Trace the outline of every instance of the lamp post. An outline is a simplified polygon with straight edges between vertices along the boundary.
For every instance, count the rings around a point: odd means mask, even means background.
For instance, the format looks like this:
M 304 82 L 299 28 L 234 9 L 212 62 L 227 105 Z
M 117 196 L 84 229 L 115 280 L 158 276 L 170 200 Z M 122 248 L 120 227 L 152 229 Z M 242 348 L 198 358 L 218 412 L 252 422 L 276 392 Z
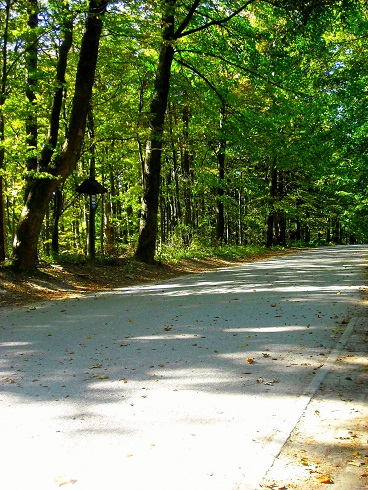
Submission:
M 97 207 L 97 195 L 106 193 L 108 190 L 92 177 L 86 179 L 77 187 L 76 191 L 81 194 L 85 194 L 90 196 L 89 205 L 89 222 L 88 245 L 88 254 L 90 265 L 93 267 L 95 264 L 95 215 Z

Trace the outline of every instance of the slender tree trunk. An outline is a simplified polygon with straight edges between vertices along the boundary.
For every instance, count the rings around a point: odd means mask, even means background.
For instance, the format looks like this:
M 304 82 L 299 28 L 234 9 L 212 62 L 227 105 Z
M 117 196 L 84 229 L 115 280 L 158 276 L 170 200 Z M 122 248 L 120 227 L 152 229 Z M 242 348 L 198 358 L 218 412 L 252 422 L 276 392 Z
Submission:
M 5 208 L 4 185 L 4 179 L 2 175 L 0 175 L 0 262 L 3 262 L 5 260 L 7 251 L 6 231 Z M 2 157 L 2 152 L 0 149 L 0 161 Z M 0 169 L 1 171 L 1 164 Z
M 305 229 L 304 240 L 306 243 L 309 243 L 311 239 L 311 234 L 310 229 L 308 225 L 305 225 Z
M 218 175 L 217 198 L 217 213 L 216 234 L 216 238 L 218 243 L 222 244 L 224 240 L 225 219 L 224 216 L 224 205 L 223 201 L 224 191 L 225 164 L 225 145 L 222 141 L 219 152 L 217 156 L 218 164 Z
M 174 12 L 175 0 L 165 0 L 165 10 L 162 20 L 163 29 L 162 34 L 162 41 L 155 81 L 153 98 L 150 106 L 149 137 L 146 146 L 143 177 L 143 194 L 138 244 L 135 254 L 135 259 L 148 263 L 154 263 L 157 234 L 158 214 L 161 164 L 162 142 L 165 116 L 170 86 L 170 79 L 171 69 L 174 53 L 172 42 L 174 34 Z
M 2 51 L 1 81 L 0 96 L 0 262 L 4 261 L 6 257 L 7 251 L 5 209 L 4 182 L 4 177 L 2 171 L 5 171 L 5 150 L 4 146 L 5 136 L 5 124 L 3 110 L 6 98 L 7 82 L 7 57 L 8 35 L 10 12 L 10 1 L 5 2 L 5 16 Z
M 301 239 L 301 224 L 299 219 L 298 217 L 296 224 L 296 235 L 295 237 L 296 241 L 300 241 Z
M 279 209 L 277 213 L 278 223 L 278 231 L 279 229 L 278 237 L 278 241 L 277 245 L 286 246 L 286 224 L 287 224 L 284 210 Z M 279 169 L 277 179 L 277 195 L 280 201 L 285 197 L 285 190 L 284 188 L 285 174 Z
M 176 121 L 173 121 L 171 116 L 169 119 L 169 129 L 171 142 L 172 152 L 173 172 L 175 191 L 175 197 L 172 197 L 173 202 L 175 211 L 175 220 L 174 227 L 178 222 L 181 223 L 182 221 L 182 211 L 180 199 L 179 182 L 178 158 L 177 149 L 175 144 L 173 130 L 173 126 Z M 171 111 L 169 105 L 169 114 Z
M 28 270 L 34 268 L 37 254 L 37 244 L 47 206 L 53 193 L 59 184 L 67 178 L 75 167 L 79 158 L 86 125 L 86 120 L 93 87 L 100 37 L 102 29 L 102 18 L 108 2 L 95 0 L 90 0 L 85 32 L 82 39 L 77 71 L 71 114 L 66 139 L 62 148 L 55 156 L 51 166 L 48 154 L 46 161 L 40 160 L 40 170 L 49 174 L 48 178 L 35 178 L 30 183 L 25 205 L 21 214 L 13 246 L 13 264 L 16 270 Z
M 327 243 L 330 243 L 331 241 L 331 227 L 330 218 L 327 219 L 326 228 L 326 239 Z
M 52 255 L 56 257 L 59 253 L 59 221 L 62 213 L 63 203 L 63 196 L 61 191 L 58 186 L 55 191 L 54 198 L 53 218 L 52 237 L 52 245 L 51 249 L 52 251 Z
M 273 244 L 274 227 L 275 219 L 275 211 L 274 202 L 277 190 L 277 170 L 276 165 L 274 160 L 272 160 L 270 168 L 270 178 L 269 189 L 270 195 L 270 208 L 269 213 L 267 219 L 267 230 L 266 247 L 270 248 Z
M 38 49 L 38 35 L 36 30 L 38 26 L 38 0 L 30 0 L 30 4 L 28 10 L 28 26 L 30 30 L 29 39 L 26 55 L 27 78 L 26 85 L 26 96 L 29 104 L 25 127 L 26 127 L 27 157 L 27 168 L 28 172 L 36 172 L 38 167 L 37 150 L 38 131 L 37 116 L 35 110 L 36 93 L 37 83 Z M 28 187 L 27 185 L 25 194 L 25 198 L 27 197 Z M 33 179 L 31 174 L 30 179 Z
M 184 144 L 182 160 L 183 193 L 184 199 L 184 220 L 185 230 L 183 234 L 183 244 L 188 247 L 190 245 L 192 237 L 192 220 L 191 185 L 190 165 L 189 142 L 189 109 L 186 103 L 183 108 L 182 120 L 183 122 L 183 134 Z
M 96 207 L 92 196 L 90 196 L 89 211 L 89 224 L 88 247 L 88 256 L 90 265 L 94 268 L 95 262 L 96 253 L 95 246 L 95 236 L 96 228 L 95 223 L 96 211 Z M 91 179 L 95 179 L 96 175 L 95 145 L 94 139 L 95 137 L 95 130 L 93 112 L 90 106 L 88 113 L 87 122 L 88 131 L 88 135 L 91 141 L 90 149 L 91 155 L 89 162 L 89 175 Z M 96 196 L 93 198 L 96 199 Z
M 218 243 L 222 244 L 224 240 L 225 223 L 224 210 L 224 204 L 223 199 L 224 195 L 225 175 L 225 167 L 226 145 L 224 126 L 225 121 L 226 117 L 226 110 L 224 102 L 221 107 L 220 116 L 219 130 L 220 138 L 220 144 L 217 156 L 218 168 L 218 175 L 217 198 L 217 215 L 216 238 Z

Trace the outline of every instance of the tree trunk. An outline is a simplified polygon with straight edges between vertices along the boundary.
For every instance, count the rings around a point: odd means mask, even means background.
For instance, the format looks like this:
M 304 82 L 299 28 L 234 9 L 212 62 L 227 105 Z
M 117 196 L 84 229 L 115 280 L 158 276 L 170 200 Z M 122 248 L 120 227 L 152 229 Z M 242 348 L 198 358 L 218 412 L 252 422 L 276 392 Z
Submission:
M 183 133 L 184 145 L 182 157 L 183 196 L 184 198 L 184 223 L 185 229 L 182 236 L 184 244 L 187 248 L 190 244 L 192 239 L 192 231 L 191 188 L 190 164 L 189 143 L 189 109 L 186 103 L 183 108 L 182 120 L 183 122 Z
M 30 30 L 28 46 L 26 52 L 27 81 L 26 82 L 26 96 L 29 105 L 25 123 L 26 131 L 27 155 L 27 168 L 28 172 L 33 172 L 37 171 L 38 161 L 36 153 L 37 149 L 38 131 L 37 116 L 35 110 L 36 94 L 37 80 L 38 76 L 37 72 L 38 60 L 38 36 L 37 32 L 38 22 L 38 0 L 30 0 L 30 4 L 28 10 L 28 26 Z M 25 200 L 28 192 L 28 186 L 26 186 L 25 195 Z
M 327 243 L 330 243 L 331 241 L 331 227 L 330 218 L 327 219 L 326 228 L 326 239 Z
M 273 160 L 270 167 L 270 181 L 269 185 L 270 193 L 270 208 L 267 220 L 267 232 L 266 247 L 268 248 L 272 247 L 273 243 L 274 228 L 275 218 L 275 212 L 274 203 L 277 190 L 277 170 L 276 165 Z
M 225 143 L 221 141 L 221 145 L 217 156 L 218 164 L 218 175 L 217 198 L 217 211 L 216 234 L 216 238 L 219 244 L 222 244 L 224 240 L 224 229 L 225 225 L 223 195 L 224 197 L 224 187 L 225 165 Z
M 5 135 L 5 124 L 3 111 L 3 107 L 5 103 L 7 86 L 7 74 L 8 70 L 7 65 L 7 51 L 8 35 L 10 12 L 10 1 L 7 1 L 5 5 L 5 17 L 3 38 L 2 55 L 1 78 L 0 101 L 0 263 L 5 260 L 7 251 L 6 234 L 5 207 L 4 184 L 4 179 L 2 172 L 5 168 L 5 151 L 4 147 Z
M 174 51 L 172 44 L 174 33 L 174 11 L 175 0 L 165 0 L 165 12 L 162 18 L 163 32 L 158 66 L 155 81 L 153 98 L 150 107 L 150 114 L 149 127 L 150 135 L 146 145 L 143 178 L 143 194 L 138 244 L 135 254 L 135 259 L 148 263 L 154 263 L 157 233 L 161 164 L 162 142 L 165 116 L 170 86 L 170 77 Z
M 14 267 L 18 270 L 27 270 L 34 269 L 37 259 L 37 252 L 38 238 L 40 234 L 44 217 L 54 189 L 54 181 L 47 179 L 41 179 L 31 182 L 28 187 L 27 200 L 20 217 L 13 246 L 14 252 Z
M 89 209 L 89 223 L 88 246 L 88 256 L 90 265 L 94 268 L 96 254 L 95 239 L 96 225 L 95 227 L 96 211 L 96 196 L 90 196 Z M 95 179 L 96 175 L 95 141 L 95 129 L 93 113 L 92 107 L 90 105 L 88 113 L 87 118 L 88 135 L 91 141 L 90 148 L 91 156 L 89 162 L 89 175 L 91 179 Z
M 89 10 L 86 23 L 86 28 L 82 40 L 77 70 L 73 101 L 67 136 L 62 149 L 55 156 L 51 165 L 48 153 L 45 162 L 42 158 L 39 165 L 41 171 L 48 174 L 47 178 L 35 177 L 29 184 L 29 189 L 25 205 L 20 218 L 13 246 L 13 265 L 16 270 L 27 270 L 35 268 L 37 255 L 37 243 L 43 220 L 50 199 L 57 186 L 67 178 L 75 167 L 79 158 L 86 125 L 86 120 L 93 87 L 100 37 L 102 29 L 102 18 L 107 5 L 107 0 L 91 0 L 89 4 Z
M 224 214 L 224 203 L 223 203 L 225 179 L 225 159 L 226 145 L 224 125 L 226 117 L 226 108 L 224 102 L 221 108 L 220 115 L 219 130 L 220 142 L 219 149 L 217 154 L 218 170 L 217 202 L 217 215 L 216 234 L 216 238 L 218 243 L 222 244 L 224 240 L 225 221 Z
M 61 190 L 58 188 L 56 188 L 54 196 L 53 220 L 52 237 L 52 246 L 51 248 L 53 257 L 59 255 L 59 220 L 61 216 L 62 212 L 63 204 L 63 196 Z

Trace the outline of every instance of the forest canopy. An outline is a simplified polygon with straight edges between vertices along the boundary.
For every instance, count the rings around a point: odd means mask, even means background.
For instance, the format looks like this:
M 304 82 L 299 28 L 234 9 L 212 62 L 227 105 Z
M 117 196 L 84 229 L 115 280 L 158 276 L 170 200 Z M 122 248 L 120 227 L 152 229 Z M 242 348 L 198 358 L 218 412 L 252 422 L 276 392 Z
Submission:
M 118 256 L 133 250 L 137 259 L 152 263 L 159 247 L 173 245 L 184 247 L 216 244 L 282 246 L 306 243 L 362 243 L 368 240 L 367 111 L 368 78 L 367 65 L 368 6 L 364 0 L 250 0 L 182 1 L 178 0 L 138 1 L 84 1 L 0 0 L 0 262 L 10 257 L 18 270 L 33 269 L 38 258 L 71 254 L 92 255 L 96 253 L 102 256 Z M 93 194 L 76 191 L 87 178 L 98 183 Z

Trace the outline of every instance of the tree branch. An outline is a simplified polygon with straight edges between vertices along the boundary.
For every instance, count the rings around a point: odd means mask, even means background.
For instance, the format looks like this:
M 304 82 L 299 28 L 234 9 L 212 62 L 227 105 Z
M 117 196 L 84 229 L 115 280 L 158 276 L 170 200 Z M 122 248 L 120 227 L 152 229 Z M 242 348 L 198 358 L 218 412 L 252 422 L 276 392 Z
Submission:
M 260 78 L 264 80 L 268 83 L 281 89 L 287 92 L 293 93 L 295 95 L 302 96 L 306 96 L 306 94 L 287 88 L 280 84 L 271 80 L 266 76 L 259 73 L 243 66 L 237 63 L 231 61 L 219 55 L 207 52 L 206 52 L 187 49 L 183 50 L 178 50 L 175 52 L 182 53 L 187 52 L 198 55 L 202 55 L 217 59 L 224 62 L 228 65 L 235 67 L 244 72 L 253 75 L 258 78 Z
M 72 45 L 72 35 L 73 23 L 69 16 L 69 8 L 67 4 L 65 9 L 64 32 L 64 36 L 59 49 L 59 55 L 56 70 L 56 86 L 51 110 L 49 131 L 47 140 L 42 150 L 40 162 L 42 167 L 46 167 L 49 163 L 53 152 L 56 147 L 59 132 L 60 122 L 60 115 L 62 106 L 63 90 L 65 83 L 65 77 L 67 65 L 68 54 Z
M 182 34 L 184 30 L 188 25 L 192 18 L 196 10 L 199 5 L 201 0 L 195 0 L 186 17 L 174 34 L 174 39 L 178 39 Z
M 251 4 L 255 2 L 257 0 L 248 0 L 245 4 L 240 7 L 231 14 L 228 16 L 218 20 L 213 20 L 203 25 L 196 28 L 190 29 L 187 31 L 181 32 L 179 36 L 176 37 L 176 39 L 207 29 L 212 26 L 215 25 L 221 25 L 228 22 L 229 21 L 234 17 L 244 10 Z M 193 11 L 192 16 L 194 13 Z
M 197 74 L 201 79 L 205 81 L 205 82 L 217 96 L 220 100 L 223 105 L 225 104 L 225 100 L 224 98 L 219 91 L 212 83 L 208 78 L 193 66 L 180 59 L 176 59 L 174 56 L 174 60 L 179 64 L 191 70 Z

